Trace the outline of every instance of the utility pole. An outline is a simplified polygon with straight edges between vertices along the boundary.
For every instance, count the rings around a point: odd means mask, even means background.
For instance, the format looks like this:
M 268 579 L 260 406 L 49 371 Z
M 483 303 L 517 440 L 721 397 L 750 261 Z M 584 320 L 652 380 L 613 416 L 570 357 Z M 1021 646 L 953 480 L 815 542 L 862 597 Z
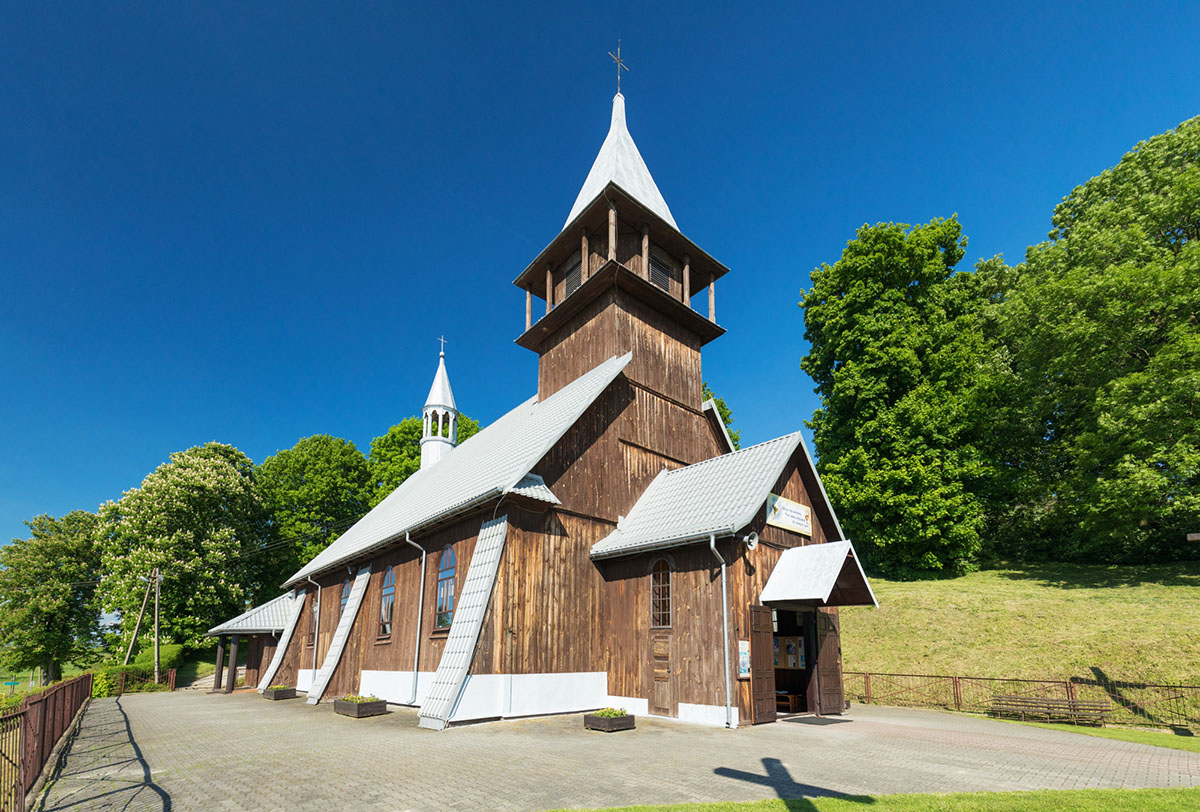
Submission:
M 133 646 L 136 640 L 148 601 L 152 584 L 147 581 L 147 586 L 143 601 L 127 651 L 124 660 L 124 665 L 128 665 Z
M 156 567 L 153 574 L 155 595 L 154 618 L 154 679 L 156 685 L 160 682 L 159 634 L 159 613 L 161 574 L 158 568 Z

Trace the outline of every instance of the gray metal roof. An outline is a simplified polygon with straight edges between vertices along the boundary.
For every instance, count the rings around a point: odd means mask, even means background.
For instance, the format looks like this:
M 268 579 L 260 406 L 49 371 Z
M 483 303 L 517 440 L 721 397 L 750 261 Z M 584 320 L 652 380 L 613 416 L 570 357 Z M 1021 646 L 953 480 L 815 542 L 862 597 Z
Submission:
M 819 544 L 807 545 L 786 550 L 781 555 L 761 593 L 760 600 L 763 604 L 834 605 L 879 605 L 851 542 L 843 540 Z
M 610 129 L 580 191 L 564 226 L 568 225 L 602 192 L 609 182 L 614 182 L 627 193 L 660 217 L 678 231 L 678 227 L 663 197 L 651 175 L 626 126 L 624 98 L 620 92 L 614 97 Z
M 482 522 L 470 562 L 467 575 L 458 596 L 449 633 L 430 688 L 420 709 L 418 726 L 436 730 L 444 729 L 453 717 L 467 677 L 494 587 L 500 560 L 507 539 L 508 521 L 507 514 Z
M 249 610 L 234 618 L 209 630 L 208 635 L 231 634 L 268 633 L 282 631 L 287 624 L 292 606 L 292 595 L 287 593 Z
M 338 539 L 287 580 L 290 586 L 313 574 L 336 567 L 422 527 L 450 517 L 519 487 L 527 489 L 523 481 L 528 473 L 629 363 L 632 353 L 609 359 L 539 403 L 535 397 L 521 404 L 453 450 L 435 464 L 416 472 Z
M 592 547 L 590 554 L 593 560 L 674 546 L 705 538 L 710 534 L 727 537 L 749 524 L 763 505 L 790 458 L 802 441 L 800 433 L 796 432 L 773 440 L 716 457 L 679 469 L 661 472 L 650 484 L 626 517 L 619 522 L 618 528 Z
M 509 492 L 514 494 L 556 505 L 562 504 L 557 496 L 546 486 L 543 478 L 539 475 L 531 473 L 521 479 Z

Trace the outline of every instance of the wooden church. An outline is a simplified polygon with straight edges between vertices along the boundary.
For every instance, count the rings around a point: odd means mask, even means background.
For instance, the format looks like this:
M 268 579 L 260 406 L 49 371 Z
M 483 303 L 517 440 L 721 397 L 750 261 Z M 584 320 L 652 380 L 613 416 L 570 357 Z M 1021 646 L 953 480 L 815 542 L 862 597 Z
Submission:
M 633 712 L 730 727 L 774 721 L 777 711 L 834 714 L 844 710 L 837 606 L 876 603 L 851 543 L 845 538 L 799 432 L 735 451 L 712 401 L 702 401 L 702 348 L 724 332 L 715 319 L 715 283 L 730 270 L 682 234 L 626 127 L 624 96 L 614 97 L 610 130 L 561 231 L 514 281 L 525 293 L 525 331 L 515 341 L 539 356 L 537 393 L 461 445 L 456 445 L 456 407 L 442 355 L 424 414 L 421 469 L 287 581 L 290 593 L 210 631 L 212 635 L 250 638 L 249 685 L 290 684 L 307 693 L 309 704 L 355 692 L 418 708 L 421 726 L 436 729 L 462 722 L 623 706 Z

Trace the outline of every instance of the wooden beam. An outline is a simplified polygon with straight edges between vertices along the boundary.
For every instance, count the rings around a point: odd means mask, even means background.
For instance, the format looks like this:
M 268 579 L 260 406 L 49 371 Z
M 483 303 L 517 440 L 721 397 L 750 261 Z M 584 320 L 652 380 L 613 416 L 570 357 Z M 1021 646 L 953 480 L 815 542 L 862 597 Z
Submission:
M 525 329 L 529 330 L 532 324 L 532 291 L 527 288 L 526 293 L 525 324 Z
M 549 314 L 552 308 L 553 287 L 552 272 L 552 267 L 547 264 L 546 273 L 546 313 Z
M 225 693 L 231 693 L 236 685 L 239 636 L 235 634 L 231 636 L 230 655 L 230 665 L 228 677 L 224 690 Z
M 714 277 L 710 272 L 708 286 L 709 314 L 709 320 L 715 323 L 715 281 Z
M 642 227 L 642 277 L 648 280 L 650 279 L 649 258 L 650 243 L 649 238 L 649 227 L 645 223 Z
M 586 282 L 589 276 L 590 264 L 590 258 L 588 236 L 586 230 L 582 232 L 581 241 L 581 283 Z
M 216 655 L 213 689 L 215 691 L 221 690 L 223 685 L 224 661 L 224 657 L 225 635 L 218 635 L 218 639 Z
M 614 261 L 617 257 L 617 216 L 615 203 L 609 200 L 608 233 L 608 245 L 607 258 Z
M 682 299 L 683 303 L 690 306 L 690 256 L 685 254 L 682 275 Z

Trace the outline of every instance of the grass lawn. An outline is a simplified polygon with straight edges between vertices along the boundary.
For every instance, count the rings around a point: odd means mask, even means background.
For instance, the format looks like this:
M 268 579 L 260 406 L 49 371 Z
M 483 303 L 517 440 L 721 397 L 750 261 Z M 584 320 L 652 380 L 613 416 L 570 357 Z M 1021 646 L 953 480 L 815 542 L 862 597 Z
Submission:
M 848 671 L 1055 679 L 1104 676 L 1117 680 L 1200 684 L 1200 561 L 1166 565 L 1112 567 L 1053 564 L 1024 566 L 983 571 L 955 579 L 903 582 L 872 578 L 880 608 L 852 607 L 841 610 L 844 668 Z
M 858 812 L 866 810 L 873 812 L 1042 812 L 1049 809 L 1058 812 L 1145 812 L 1169 809 L 1186 810 L 1200 809 L 1200 788 L 1179 789 L 1040 791 L 1033 792 L 890 795 L 760 801 L 756 802 L 622 807 L 604 812 Z
M 1168 748 L 1200 753 L 1200 736 L 1179 735 L 1170 731 L 1123 728 L 1103 728 L 1066 724 L 1031 722 L 1012 720 L 1001 720 L 1011 723 L 1098 737 Z

